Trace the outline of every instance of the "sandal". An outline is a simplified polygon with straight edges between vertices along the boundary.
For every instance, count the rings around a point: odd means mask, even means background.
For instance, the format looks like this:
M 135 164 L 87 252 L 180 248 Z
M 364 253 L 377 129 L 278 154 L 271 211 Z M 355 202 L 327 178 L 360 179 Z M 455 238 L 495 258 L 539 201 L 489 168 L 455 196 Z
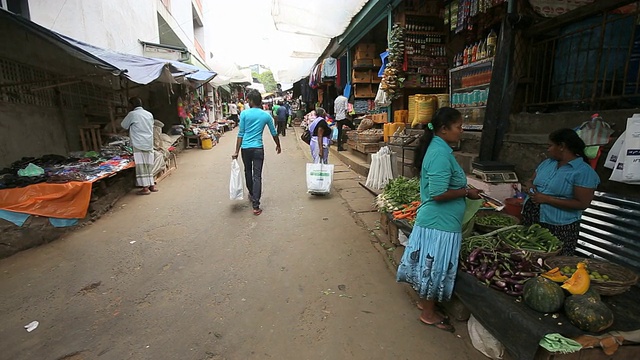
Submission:
M 423 324 L 428 326 L 432 326 L 438 329 L 452 333 L 456 332 L 454 326 L 450 324 L 449 320 L 447 318 L 443 318 L 440 322 L 434 323 L 428 323 L 421 318 L 417 319 Z
M 442 316 L 443 318 L 448 320 L 449 318 L 450 317 L 446 314 L 440 311 L 437 311 L 436 309 L 436 314 Z M 423 309 L 422 305 L 419 300 L 416 304 L 417 308 L 422 311 Z
M 262 212 L 262 209 L 258 209 L 260 208 L 256 209 L 253 209 L 253 213 L 255 216 L 259 216 Z
M 140 190 L 135 193 L 138 195 L 150 195 L 151 193 L 151 191 L 150 190 L 144 191 L 145 190 Z
M 152 192 L 158 192 L 159 190 L 153 186 L 154 187 L 149 187 L 149 191 Z

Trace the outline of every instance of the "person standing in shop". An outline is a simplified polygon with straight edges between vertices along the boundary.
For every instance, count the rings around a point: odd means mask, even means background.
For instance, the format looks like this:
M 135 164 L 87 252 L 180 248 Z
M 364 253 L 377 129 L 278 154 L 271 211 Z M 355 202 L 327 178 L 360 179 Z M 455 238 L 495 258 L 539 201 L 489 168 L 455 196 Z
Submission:
M 230 116 L 229 119 L 235 122 L 237 127 L 239 122 L 238 113 L 238 108 L 234 101 L 233 100 L 228 104 Z
M 154 161 L 153 142 L 153 137 L 154 119 L 153 115 L 142 107 L 142 100 L 136 96 L 129 99 L 130 112 L 126 116 L 121 123 L 122 128 L 129 130 L 129 134 L 135 162 L 136 180 L 137 186 L 142 187 L 142 189 L 136 193 L 142 195 L 148 195 L 152 192 L 157 192 L 153 172 Z
M 245 175 L 245 182 L 249 192 L 249 198 L 252 203 L 253 210 L 253 214 L 257 216 L 261 214 L 260 202 L 262 190 L 262 170 L 264 159 L 264 151 L 263 136 L 264 128 L 268 127 L 276 145 L 276 153 L 281 154 L 281 148 L 278 134 L 274 126 L 273 120 L 269 113 L 260 109 L 260 105 L 262 101 L 261 95 L 257 90 L 251 89 L 248 94 L 249 104 L 250 108 L 241 114 L 240 125 L 237 139 L 235 152 L 231 157 L 236 160 L 241 150 L 242 152 L 242 160 L 244 165 Z
M 282 137 L 286 136 L 286 131 L 288 112 L 287 107 L 281 104 L 276 111 L 277 125 L 278 134 L 284 136 Z
M 336 88 L 338 95 L 334 102 L 334 118 L 335 118 L 338 130 L 338 151 L 344 151 L 343 144 L 343 126 L 347 126 L 353 130 L 355 130 L 355 126 L 352 121 L 348 117 L 348 99 L 341 93 L 343 92 L 341 86 Z

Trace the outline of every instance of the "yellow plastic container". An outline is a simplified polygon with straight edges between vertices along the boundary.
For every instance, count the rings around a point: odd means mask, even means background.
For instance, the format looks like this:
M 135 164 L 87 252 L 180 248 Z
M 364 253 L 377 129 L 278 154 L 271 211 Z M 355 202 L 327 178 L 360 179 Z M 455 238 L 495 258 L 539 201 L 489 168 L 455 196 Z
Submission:
M 390 134 L 389 135 L 390 127 L 391 123 L 385 123 L 383 127 L 383 141 L 385 142 L 389 142 L 389 138 Z
M 206 138 L 201 140 L 201 148 L 204 150 L 209 150 L 213 148 L 213 142 L 211 138 Z

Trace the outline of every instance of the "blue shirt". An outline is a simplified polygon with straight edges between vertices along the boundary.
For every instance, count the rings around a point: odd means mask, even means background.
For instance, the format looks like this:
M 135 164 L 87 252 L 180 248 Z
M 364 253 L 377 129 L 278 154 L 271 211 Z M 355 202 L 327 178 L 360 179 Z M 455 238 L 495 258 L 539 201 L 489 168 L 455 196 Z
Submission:
M 287 120 L 288 112 L 287 108 L 284 106 L 280 106 L 277 110 L 277 115 L 278 121 L 282 122 Z
M 417 212 L 416 225 L 427 228 L 450 232 L 461 232 L 462 226 L 462 221 L 466 207 L 465 197 L 439 202 L 432 199 L 451 189 L 461 189 L 466 187 L 467 183 L 466 175 L 452 154 L 453 150 L 443 139 L 435 135 L 428 148 L 423 161 L 421 172 L 421 199 L 422 203 Z
M 241 146 L 242 149 L 256 148 L 263 148 L 263 136 L 264 128 L 268 126 L 272 137 L 277 135 L 272 116 L 268 113 L 258 108 L 250 108 L 250 109 L 243 111 L 240 116 L 240 120 L 238 137 L 243 139 Z
M 594 189 L 599 185 L 600 180 L 596 172 L 580 157 L 578 157 L 558 169 L 558 161 L 552 159 L 548 159 L 542 162 L 536 170 L 536 176 L 533 182 L 534 185 L 540 193 L 563 199 L 573 199 L 574 191 L 575 186 Z M 553 225 L 567 225 L 580 220 L 582 214 L 582 210 L 575 210 L 563 209 L 547 204 L 540 204 L 540 222 Z

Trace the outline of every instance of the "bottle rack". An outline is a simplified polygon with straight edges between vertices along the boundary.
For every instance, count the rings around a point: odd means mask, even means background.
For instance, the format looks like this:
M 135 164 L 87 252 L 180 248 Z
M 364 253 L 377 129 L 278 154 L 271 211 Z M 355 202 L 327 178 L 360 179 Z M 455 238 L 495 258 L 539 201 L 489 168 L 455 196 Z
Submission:
M 448 60 L 445 45 L 445 33 L 438 31 L 439 27 L 429 22 L 429 17 L 420 15 L 406 15 L 405 20 L 405 37 L 404 35 L 406 59 L 407 59 L 405 71 L 407 76 L 403 87 L 410 88 L 439 89 L 447 89 L 449 80 L 447 78 Z

